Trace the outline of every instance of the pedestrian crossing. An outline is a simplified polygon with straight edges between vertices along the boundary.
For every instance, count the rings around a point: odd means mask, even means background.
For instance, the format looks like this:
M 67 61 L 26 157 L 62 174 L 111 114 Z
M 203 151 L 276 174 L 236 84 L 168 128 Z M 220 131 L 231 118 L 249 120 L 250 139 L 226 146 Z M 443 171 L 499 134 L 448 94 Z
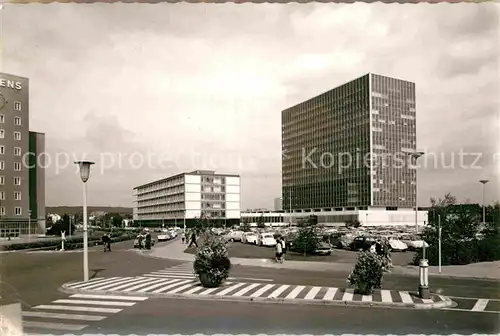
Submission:
M 206 296 L 218 298 L 235 298 L 284 300 L 282 301 L 298 300 L 324 302 L 336 301 L 349 302 L 373 302 L 410 304 L 429 304 L 446 301 L 444 296 L 436 295 L 429 299 L 421 299 L 411 293 L 402 291 L 382 290 L 376 292 L 372 295 L 363 295 L 355 294 L 352 289 L 344 289 L 332 287 L 281 284 L 269 283 L 236 282 L 230 281 L 217 288 L 204 288 L 194 276 L 182 278 L 143 276 L 137 277 L 118 277 L 94 280 L 84 283 L 74 283 L 65 285 L 67 290 L 103 293 L 130 294 L 128 295 L 170 296 L 177 295 L 189 297 L 198 296 Z
M 22 312 L 23 324 L 24 332 L 30 334 L 47 334 L 57 332 L 63 332 L 68 333 L 80 331 L 90 325 L 90 323 L 101 321 L 113 314 L 118 313 L 124 309 L 146 300 L 148 297 L 138 296 L 101 295 L 93 294 L 73 294 L 67 298 L 54 300 L 49 304 L 44 304 L 36 306 L 29 310 Z
M 478 298 L 456 297 L 449 297 L 455 304 L 455 306 L 446 308 L 443 309 L 450 310 L 467 312 L 482 313 L 489 313 L 500 314 L 500 299 L 490 299 Z

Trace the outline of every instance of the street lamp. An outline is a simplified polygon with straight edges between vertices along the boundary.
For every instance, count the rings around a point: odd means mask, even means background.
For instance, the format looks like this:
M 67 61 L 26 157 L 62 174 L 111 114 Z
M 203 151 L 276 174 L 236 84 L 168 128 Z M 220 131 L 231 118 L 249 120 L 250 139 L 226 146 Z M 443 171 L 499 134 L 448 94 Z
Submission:
M 419 274 L 420 282 L 418 287 L 418 291 L 420 298 L 425 299 L 430 298 L 430 294 L 428 280 L 428 261 L 426 258 L 426 243 L 424 240 L 422 247 L 422 258 L 419 262 Z M 415 222 L 416 232 L 418 235 L 418 194 L 417 171 L 416 169 L 415 174 Z M 423 152 L 414 152 L 409 154 L 415 161 L 415 167 L 417 170 L 417 164 L 418 159 L 426 153 Z
M 84 249 L 83 254 L 83 262 L 84 282 L 89 280 L 88 253 L 88 241 L 87 204 L 87 187 L 86 183 L 90 176 L 90 167 L 95 163 L 88 161 L 78 161 L 74 164 L 78 164 L 80 172 L 80 176 L 83 183 L 83 246 Z
M 28 217 L 29 215 L 28 222 L 28 239 L 31 240 L 31 218 L 32 210 L 30 210 L 32 209 L 28 210 Z
M 485 199 L 485 184 L 489 182 L 489 180 L 484 179 L 479 181 L 482 185 L 482 202 L 483 220 L 482 218 L 483 226 L 484 226 L 486 222 L 486 218 Z

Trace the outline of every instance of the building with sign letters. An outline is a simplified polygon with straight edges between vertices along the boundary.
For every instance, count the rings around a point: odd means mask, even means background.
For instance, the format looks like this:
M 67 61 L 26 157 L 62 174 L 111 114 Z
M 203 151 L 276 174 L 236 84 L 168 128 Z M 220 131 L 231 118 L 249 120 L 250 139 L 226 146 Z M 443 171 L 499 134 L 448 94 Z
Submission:
M 45 232 L 45 177 L 43 163 L 37 160 L 38 154 L 45 150 L 45 137 L 43 133 L 29 132 L 29 78 L 0 73 L 0 238 L 15 237 L 26 234 L 33 234 Z

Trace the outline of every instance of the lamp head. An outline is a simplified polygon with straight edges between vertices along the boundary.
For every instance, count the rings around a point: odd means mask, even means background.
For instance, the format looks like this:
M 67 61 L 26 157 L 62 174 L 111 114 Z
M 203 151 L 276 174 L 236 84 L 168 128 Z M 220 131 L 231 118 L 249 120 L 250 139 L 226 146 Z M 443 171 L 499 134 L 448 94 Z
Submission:
M 483 185 L 489 182 L 490 181 L 485 179 L 483 180 L 478 181 L 483 184 Z
M 85 183 L 87 182 L 90 176 L 90 166 L 94 164 L 94 162 L 86 161 L 78 161 L 74 163 L 79 165 L 80 175 L 82 182 Z

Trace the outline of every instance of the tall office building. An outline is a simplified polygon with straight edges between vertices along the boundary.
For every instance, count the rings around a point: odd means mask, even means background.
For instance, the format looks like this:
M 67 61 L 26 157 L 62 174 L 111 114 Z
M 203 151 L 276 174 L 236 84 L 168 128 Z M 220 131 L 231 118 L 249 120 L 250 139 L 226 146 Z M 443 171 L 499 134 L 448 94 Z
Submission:
M 0 239 L 9 235 L 14 237 L 24 234 L 40 232 L 45 232 L 45 198 L 43 166 L 40 166 L 35 158 L 34 165 L 30 166 L 30 157 L 38 157 L 38 152 L 30 152 L 35 148 L 30 146 L 29 115 L 29 78 L 5 74 L 0 74 Z M 30 188 L 30 170 L 35 172 L 34 176 L 38 177 L 37 189 Z M 35 141 L 39 148 L 43 150 L 44 136 L 38 132 Z M 37 195 L 31 194 L 32 189 Z
M 283 209 L 283 201 L 281 197 L 279 198 L 275 198 L 274 201 L 274 211 L 282 211 Z
M 134 188 L 135 203 L 134 208 L 134 220 L 146 225 L 156 225 L 161 224 L 170 225 L 174 224 L 181 225 L 186 221 L 186 225 L 192 226 L 195 221 L 202 217 L 229 224 L 238 224 L 240 219 L 240 175 L 226 174 L 217 174 L 213 171 L 198 170 L 192 172 L 180 174 L 145 184 Z
M 282 111 L 282 194 L 284 199 L 292 199 L 292 209 L 307 209 L 314 212 L 318 211 L 367 210 L 370 206 L 392 210 L 399 208 L 410 208 L 414 206 L 416 193 L 416 168 L 411 163 L 410 153 L 416 151 L 416 128 L 415 83 L 370 73 L 292 107 Z

